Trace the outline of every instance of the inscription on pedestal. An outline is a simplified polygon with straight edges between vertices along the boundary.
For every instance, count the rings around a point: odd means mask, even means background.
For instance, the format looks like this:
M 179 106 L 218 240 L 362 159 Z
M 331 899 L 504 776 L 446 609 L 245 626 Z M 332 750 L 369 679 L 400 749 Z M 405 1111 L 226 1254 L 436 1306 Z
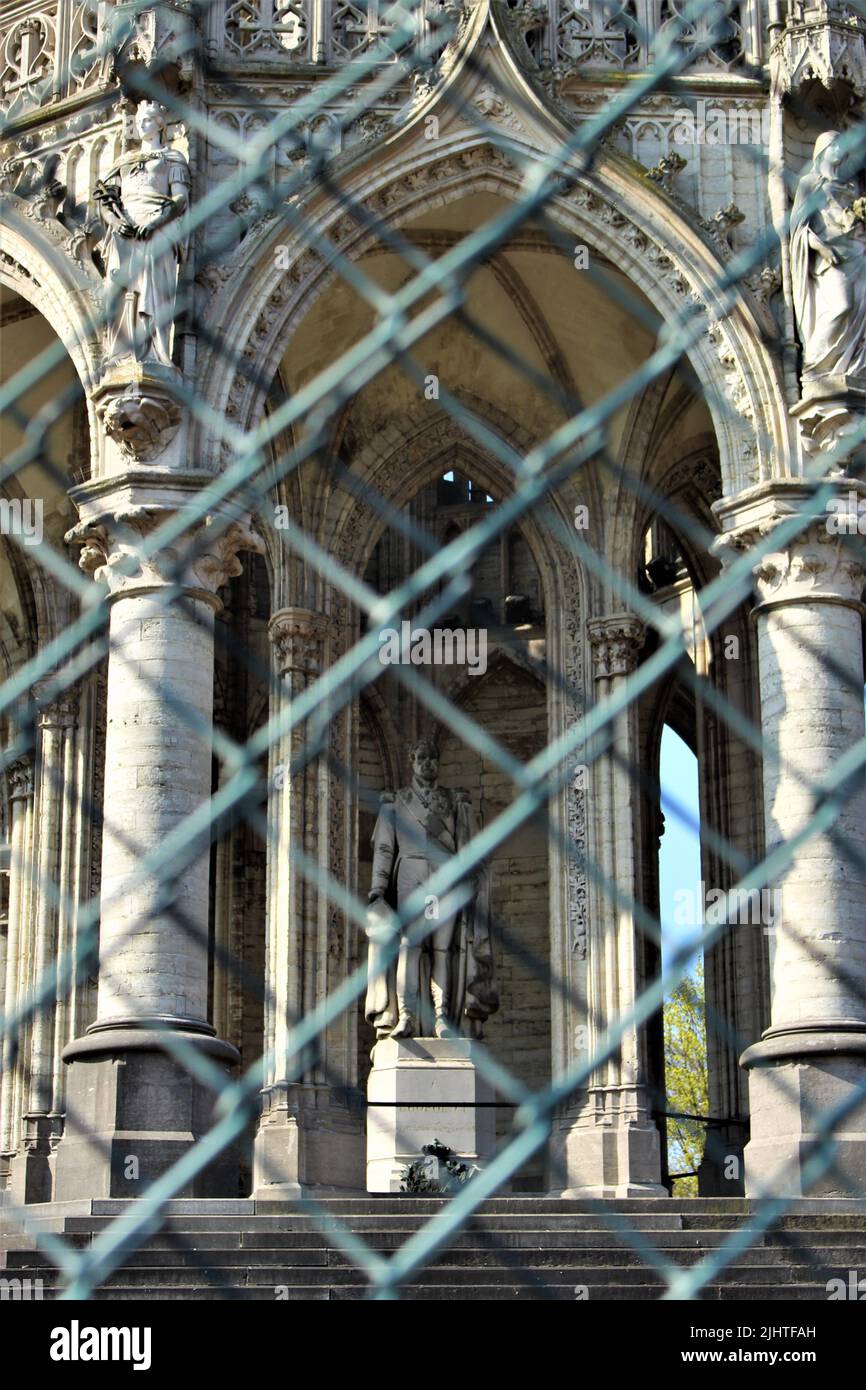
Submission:
M 425 1038 L 399 1040 L 391 1038 L 379 1042 L 373 1051 L 373 1065 L 368 1084 L 367 1153 L 367 1189 L 372 1192 L 400 1192 L 404 1168 L 422 1157 L 423 1146 L 438 1138 L 464 1162 L 483 1165 L 495 1152 L 495 1093 L 473 1061 L 477 1045 L 468 1040 Z

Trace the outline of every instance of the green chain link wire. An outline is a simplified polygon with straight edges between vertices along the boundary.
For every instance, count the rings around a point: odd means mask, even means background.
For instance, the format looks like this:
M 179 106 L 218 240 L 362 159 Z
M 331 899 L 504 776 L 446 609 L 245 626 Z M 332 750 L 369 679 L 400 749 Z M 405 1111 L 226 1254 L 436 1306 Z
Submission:
M 688 304 L 658 335 L 656 348 L 638 370 L 592 406 L 570 401 L 566 420 L 522 455 L 509 446 L 457 397 L 442 388 L 441 408 L 500 464 L 514 484 L 496 508 L 439 550 L 417 534 L 424 557 L 413 573 L 384 597 L 291 521 L 280 534 L 287 556 L 298 557 L 369 619 L 371 628 L 289 704 L 284 701 L 243 745 L 204 721 L 175 696 L 160 692 L 194 733 L 211 741 L 226 778 L 218 790 L 145 857 L 123 893 L 157 874 L 165 892 L 160 907 L 191 932 L 173 903 L 173 884 L 238 814 L 276 851 L 258 767 L 294 730 L 303 734 L 295 766 L 300 770 L 321 756 L 329 723 L 380 674 L 378 628 L 392 626 L 434 591 L 415 621 L 433 622 L 466 595 L 471 563 L 522 520 L 534 515 L 577 562 L 658 634 L 658 647 L 616 693 L 580 713 L 572 725 L 525 765 L 411 668 L 392 668 L 407 690 L 512 779 L 517 798 L 402 906 L 382 960 L 394 961 L 405 926 L 419 942 L 432 929 L 423 922 L 424 898 L 432 892 L 455 911 L 466 898 L 466 875 L 537 814 L 570 779 L 577 756 L 588 766 L 609 752 L 615 722 L 688 655 L 689 637 L 678 617 L 667 617 L 546 505 L 552 490 L 592 461 L 614 469 L 606 455 L 608 430 L 617 411 L 679 364 L 705 331 L 705 319 Z M 156 527 L 146 544 L 145 557 L 166 551 L 196 519 L 215 515 L 211 536 L 241 512 L 264 515 L 276 485 L 327 450 L 329 431 L 343 406 L 394 362 L 423 382 L 413 351 L 439 324 L 458 322 L 551 397 L 554 384 L 475 319 L 465 300 L 470 274 L 530 222 L 563 246 L 563 234 L 546 215 L 551 201 L 580 177 L 618 121 L 679 74 L 718 36 L 713 28 L 697 45 L 677 42 L 694 22 L 725 19 L 719 0 L 693 0 L 655 46 L 652 62 L 547 154 L 529 153 L 465 105 L 461 110 L 522 172 L 521 196 L 432 259 L 387 221 L 361 207 L 340 187 L 340 159 L 313 149 L 306 166 L 268 190 L 268 210 L 368 304 L 374 321 L 362 338 L 249 430 L 218 416 L 190 379 L 178 385 L 182 404 L 223 446 L 227 460 L 218 474 L 205 478 L 192 503 Z M 478 1070 L 516 1107 L 512 1132 L 489 1165 L 387 1259 L 313 1198 L 298 1199 L 298 1211 L 315 1216 L 326 1237 L 368 1276 L 371 1297 L 394 1298 L 548 1140 L 555 1110 L 617 1052 L 624 1034 L 655 1014 L 689 968 L 690 942 L 597 1042 L 591 1055 L 534 1092 L 479 1047 Z M 342 129 L 413 76 L 427 71 L 435 48 L 417 37 L 424 6 L 406 2 L 387 11 L 390 35 L 347 62 L 243 142 L 145 73 L 137 79 L 142 93 L 160 101 L 193 132 L 216 143 L 239 167 L 189 206 L 180 229 L 192 237 L 242 194 L 262 188 L 274 147 L 340 99 Z M 169 1201 L 246 1132 L 273 1057 L 262 1057 L 229 1085 L 209 1059 L 166 1028 L 165 1047 L 197 1080 L 222 1091 L 213 1128 L 82 1252 L 36 1226 L 25 1208 L 4 1207 L 63 1271 L 63 1299 L 87 1298 L 162 1225 Z M 31 746 L 20 716 L 39 681 L 47 704 L 104 661 L 110 650 L 107 597 L 43 540 L 32 549 L 47 575 L 78 604 L 78 616 L 0 687 L 0 711 L 20 728 L 0 757 L 5 770 Z M 750 1220 L 689 1268 L 681 1268 L 612 1206 L 597 1205 L 608 1227 L 663 1278 L 666 1298 L 690 1299 L 748 1249 L 788 1209 L 786 1198 L 754 1202 Z M 789 867 L 802 844 L 817 833 L 843 838 L 835 822 L 866 762 L 866 741 L 851 748 L 814 789 L 815 813 L 801 833 L 752 864 L 712 828 L 702 832 L 738 881 L 731 892 L 761 888 Z M 331 243 L 320 246 L 292 200 L 317 182 L 412 271 L 398 291 L 385 291 Z M 76 921 L 76 938 L 0 1023 L 0 1036 L 10 1039 L 93 969 L 101 912 L 112 898 L 74 903 L 56 883 L 41 889 Z M 23 401 L 67 356 L 59 341 L 29 362 L 0 389 L 0 409 L 24 429 L 23 444 L 0 467 L 0 488 L 34 462 L 57 474 L 48 457 L 48 429 L 76 401 L 78 386 L 46 414 L 28 420 Z M 799 535 L 834 493 L 816 474 L 816 491 L 804 508 L 700 590 L 703 629 L 711 636 L 749 595 L 755 561 Z M 367 985 L 366 961 L 306 1015 L 293 1021 L 281 1060 L 288 1081 L 301 1075 L 309 1048 L 362 997 Z M 836 1134 L 866 1093 L 866 1081 L 845 1103 L 814 1117 L 815 1143 L 803 1162 L 806 1178 L 815 1179 L 833 1166 Z M 690 673 L 696 692 L 741 741 L 772 764 L 782 754 L 722 693 Z M 302 850 L 292 847 L 292 866 L 363 930 L 366 906 Z M 658 919 L 583 853 L 579 865 L 607 899 L 630 913 L 646 939 L 662 944 Z M 715 287 L 722 305 L 732 306 L 739 283 L 772 253 L 776 234 L 770 231 L 729 260 Z M 98 57 L 129 39 L 147 0 L 120 9 Z M 687 531 L 696 524 L 640 481 L 633 490 L 656 514 Z M 412 525 L 369 488 L 364 498 L 389 525 Z M 845 138 L 853 156 L 866 153 L 866 130 L 856 126 Z M 304 427 L 290 454 L 272 458 L 282 434 Z M 457 22 L 447 16 L 434 34 L 437 48 L 453 36 Z M 725 926 L 707 924 L 700 939 L 705 949 L 721 938 Z M 193 313 L 191 290 L 180 285 L 176 313 Z M 160 603 L 178 603 L 180 584 L 165 586 Z M 566 857 L 579 856 L 575 845 L 553 830 Z M 209 343 L 210 351 L 232 361 L 231 344 Z M 229 245 L 218 236 L 208 250 L 213 258 Z M 630 309 L 641 318 L 646 307 L 630 296 Z M 90 326 L 100 332 L 111 305 Z M 706 550 L 714 537 L 704 532 L 696 541 Z M 712 399 L 720 417 L 731 407 Z M 275 695 L 280 683 L 263 673 Z

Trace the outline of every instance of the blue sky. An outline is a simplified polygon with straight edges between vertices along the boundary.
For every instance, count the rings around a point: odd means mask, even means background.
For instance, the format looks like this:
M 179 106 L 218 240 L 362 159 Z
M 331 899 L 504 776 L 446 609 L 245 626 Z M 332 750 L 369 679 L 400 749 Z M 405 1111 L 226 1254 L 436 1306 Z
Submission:
M 659 860 L 660 908 L 663 945 L 663 967 L 668 964 L 670 949 L 692 934 L 692 928 L 679 925 L 674 921 L 675 895 L 678 890 L 686 888 L 694 892 L 701 878 L 700 863 L 698 773 L 697 760 L 684 742 L 666 725 L 662 736 L 660 765 L 661 803 L 665 819 L 665 830 L 661 840 Z

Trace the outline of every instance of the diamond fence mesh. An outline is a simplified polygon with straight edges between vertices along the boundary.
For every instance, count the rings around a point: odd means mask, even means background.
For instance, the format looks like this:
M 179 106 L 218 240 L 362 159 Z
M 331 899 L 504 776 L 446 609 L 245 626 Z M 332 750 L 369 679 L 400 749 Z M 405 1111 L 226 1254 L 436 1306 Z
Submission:
M 622 418 L 674 381 L 740 449 L 745 414 L 722 384 L 742 290 L 777 274 L 782 243 L 839 196 L 838 185 L 780 174 L 771 145 L 743 144 L 763 180 L 786 179 L 793 209 L 734 250 L 735 208 L 710 226 L 715 280 L 702 298 L 686 281 L 656 301 L 646 287 L 669 273 L 647 224 L 635 235 L 595 180 L 624 121 L 653 95 L 677 90 L 709 55 L 756 80 L 740 5 L 611 8 L 602 25 L 623 73 L 577 124 L 550 98 L 558 138 L 533 145 L 534 100 L 498 85 L 484 48 L 467 41 L 480 10 L 428 5 L 332 9 L 328 56 L 304 6 L 259 7 L 173 6 L 169 41 L 142 4 L 75 8 L 76 37 L 6 109 L 4 139 L 22 144 L 4 168 L 7 212 L 60 198 L 53 164 L 26 165 L 40 107 L 76 99 L 95 70 L 109 74 L 88 99 L 114 121 L 123 99 L 124 151 L 74 217 L 67 209 L 55 255 L 85 260 L 96 292 L 82 311 L 98 370 L 54 389 L 70 345 L 57 339 L 18 367 L 14 315 L 7 320 L 3 404 L 13 442 L 1 471 L 8 568 L 37 598 L 2 684 L 8 888 L 3 1047 L 3 1146 L 12 1174 L 3 1213 L 57 1263 L 63 1299 L 87 1298 L 162 1226 L 168 1207 L 253 1134 L 263 1095 L 307 1083 L 358 1099 L 373 1035 L 361 1018 L 374 964 L 378 979 L 468 907 L 529 998 L 538 983 L 549 1000 L 548 1070 L 517 1065 L 483 1004 L 452 1021 L 497 1100 L 497 1151 L 395 1251 L 386 1254 L 304 1184 L 295 1202 L 367 1278 L 371 1297 L 394 1298 L 466 1229 L 484 1204 L 527 1171 L 550 1192 L 575 1189 L 565 1150 L 550 1142 L 563 1117 L 613 1082 L 663 1138 L 678 1119 L 709 1135 L 704 1153 L 741 1192 L 744 1115 L 737 1101 L 700 1115 L 671 1113 L 658 1060 L 662 1011 L 703 952 L 707 964 L 706 1057 L 718 1075 L 758 1039 L 724 1003 L 726 988 L 798 990 L 811 960 L 817 993 L 835 981 L 841 1019 L 864 1032 L 864 962 L 856 932 L 833 920 L 816 937 L 788 907 L 798 886 L 813 920 L 822 906 L 800 868 L 816 843 L 862 911 L 863 676 L 842 629 L 798 628 L 805 725 L 834 724 L 820 778 L 779 733 L 766 653 L 741 687 L 718 677 L 725 641 L 754 642 L 745 614 L 783 554 L 855 499 L 854 525 L 832 531 L 835 563 L 862 585 L 861 416 L 792 465 L 752 412 L 748 484 L 800 479 L 781 516 L 732 539 L 724 528 L 737 477 L 723 474 L 716 508 L 695 509 L 624 460 Z M 60 1154 L 74 1115 L 62 1049 L 95 1023 L 133 1021 L 160 1033 L 167 1056 L 219 1100 L 207 1129 L 82 1250 L 36 1221 L 13 1176 L 27 1152 Z M 434 734 L 449 777 L 480 758 L 494 811 L 386 914 L 372 912 L 358 850 L 381 807 L 354 740 L 360 702 L 386 699 L 397 734 Z M 767 1068 L 766 1085 L 804 1112 L 802 1144 L 750 1187 L 749 1219 L 686 1267 L 615 1202 L 598 1201 L 602 1221 L 659 1276 L 664 1298 L 694 1299 L 779 1221 L 797 1192 L 865 1193 L 842 1153 L 866 1099 L 863 1070 L 840 1093 L 800 1095 L 791 1069 Z M 652 856 L 625 853 L 659 807 L 659 777 L 637 755 L 649 704 L 675 685 L 704 731 L 701 758 L 738 761 L 726 810 L 667 806 L 696 830 L 718 889 L 690 935 L 664 945 Z M 556 346 L 491 312 L 478 278 L 494 265 L 520 299 L 519 247 L 568 265 L 612 310 L 596 349 L 626 365 L 580 390 Z M 390 211 L 388 185 L 354 175 L 389 130 L 416 119 L 422 148 L 458 117 L 462 134 L 448 154 L 476 202 L 449 230 Z M 526 739 L 496 735 L 488 711 L 426 656 L 406 660 L 405 623 L 413 634 L 460 630 L 544 693 L 528 711 Z M 245 339 L 232 337 L 231 280 L 252 245 L 283 275 L 270 297 L 281 312 L 313 266 L 323 309 L 299 345 L 290 383 L 272 369 L 269 320 Z M 477 905 L 487 863 L 540 835 L 547 846 L 555 951 L 521 931 L 501 890 L 485 917 Z M 422 477 L 408 443 L 390 473 L 361 461 L 388 454 L 374 411 L 347 428 L 347 411 L 377 382 L 401 400 L 435 467 Z M 151 1006 L 150 970 L 236 1039 L 244 1060 L 235 1075 L 178 1020 L 184 1009 Z M 257 948 L 219 925 L 243 854 L 266 861 Z M 647 267 L 642 290 L 608 253 L 579 244 L 561 209 L 574 196 L 597 211 Z M 447 362 L 478 358 L 536 415 L 511 434 Z M 158 707 L 175 754 L 112 768 L 111 757 L 134 732 L 129 693 Z M 137 236 L 126 181 L 174 151 L 152 234 Z M 289 56 L 306 52 L 305 82 L 274 104 L 255 64 L 266 34 Z M 27 526 L 24 499 L 69 492 L 81 516 L 64 542 Z M 540 12 L 510 6 L 541 92 L 553 73 Z M 115 449 L 74 479 L 56 447 L 58 424 Z M 744 821 L 761 826 L 763 800 L 784 795 L 796 812 L 784 833 L 741 834 Z M 19 72 L 47 21 L 18 33 L 28 6 L 3 6 Z M 516 536 L 550 561 L 542 606 L 521 591 L 530 572 Z M 746 954 L 738 909 L 785 884 L 781 910 L 750 924 Z M 772 344 L 789 382 L 798 369 L 789 307 Z M 858 179 L 866 138 L 854 119 L 835 145 Z M 208 51 L 215 11 L 250 74 Z M 677 169 L 669 156 L 642 185 L 668 206 Z M 504 566 L 502 612 L 477 601 L 489 566 Z M 244 131 L 208 108 L 215 87 L 245 109 Z M 575 658 L 573 632 L 585 622 L 590 675 Z M 575 7 L 567 21 L 588 44 L 593 22 Z M 648 345 L 632 367 L 620 334 Z M 106 1136 L 91 1134 L 95 1165 L 106 1158 Z M 707 340 L 724 371 L 703 372 Z M 341 138 L 361 128 L 366 140 L 340 153 Z M 220 408 L 213 382 L 235 383 Z M 165 258 L 182 261 L 176 291 Z M 145 627 L 166 645 L 144 651 Z

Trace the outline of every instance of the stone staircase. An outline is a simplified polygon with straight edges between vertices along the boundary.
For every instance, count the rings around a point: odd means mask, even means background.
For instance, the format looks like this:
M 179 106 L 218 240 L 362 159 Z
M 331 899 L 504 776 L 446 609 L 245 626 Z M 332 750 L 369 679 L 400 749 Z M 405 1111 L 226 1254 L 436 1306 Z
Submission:
M 756 1205 L 745 1199 L 623 1199 L 604 1203 L 517 1195 L 489 1200 L 473 1220 L 401 1294 L 409 1300 L 655 1300 L 666 1283 L 644 1252 L 641 1241 L 682 1268 L 695 1263 L 737 1228 L 749 1225 Z M 318 1222 L 287 1201 L 169 1201 L 163 1227 L 126 1260 L 94 1295 L 104 1300 L 356 1300 L 364 1298 L 369 1280 L 326 1236 Z M 770 1233 L 757 1235 L 749 1249 L 703 1288 L 701 1299 L 827 1301 L 829 1279 L 866 1279 L 866 1202 L 796 1200 Z M 445 1199 L 396 1196 L 324 1199 L 323 1211 L 341 1218 L 376 1251 L 388 1256 L 444 1209 Z M 82 1250 L 135 1203 L 97 1200 L 28 1208 L 38 1225 L 61 1234 L 72 1245 Z M 8 1216 L 0 1222 L 0 1278 L 43 1279 L 44 1296 L 49 1299 L 60 1280 L 50 1260 L 19 1234 Z

